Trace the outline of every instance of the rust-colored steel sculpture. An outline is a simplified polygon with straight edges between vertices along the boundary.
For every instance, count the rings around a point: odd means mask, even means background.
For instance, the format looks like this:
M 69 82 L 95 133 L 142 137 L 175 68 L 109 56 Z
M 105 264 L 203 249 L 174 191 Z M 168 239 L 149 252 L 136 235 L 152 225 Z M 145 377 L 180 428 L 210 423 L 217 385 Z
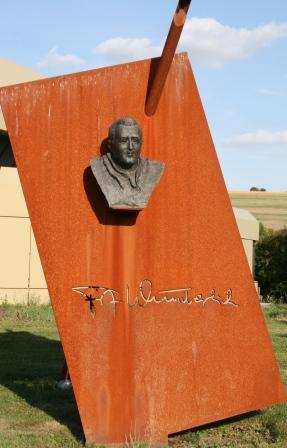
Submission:
M 143 441 L 153 444 L 167 444 L 168 434 L 264 407 L 285 400 L 286 396 L 251 275 L 187 55 L 178 53 L 174 59 L 155 115 L 147 118 L 144 109 L 152 62 L 148 60 L 39 81 L 0 89 L 0 101 L 9 133 L 46 278 L 87 443 L 123 444 L 132 440 Z M 117 212 L 110 210 L 89 166 L 90 159 L 102 153 L 110 123 L 122 116 L 133 116 L 143 129 L 142 156 L 165 161 L 165 171 L 145 210 L 138 212 Z
M 153 115 L 156 111 L 165 83 L 180 37 L 182 31 L 184 26 L 191 0 L 179 0 L 170 28 L 159 62 L 157 69 L 150 86 L 147 97 L 145 108 L 146 114 L 149 116 Z

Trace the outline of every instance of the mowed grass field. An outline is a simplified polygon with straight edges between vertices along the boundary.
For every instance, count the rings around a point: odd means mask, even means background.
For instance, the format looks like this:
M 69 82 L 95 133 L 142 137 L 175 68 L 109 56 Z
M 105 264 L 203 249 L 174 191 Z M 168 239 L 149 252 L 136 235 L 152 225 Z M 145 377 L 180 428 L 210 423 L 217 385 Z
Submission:
M 0 307 L 0 448 L 84 448 L 84 437 L 74 398 L 72 393 L 59 391 L 55 386 L 60 377 L 64 358 L 51 306 L 14 306 L 5 304 Z M 169 448 L 255 448 L 287 448 L 287 403 L 285 403 L 209 425 L 170 437 Z M 287 305 L 276 305 L 264 310 L 269 331 L 283 378 L 287 385 L 287 353 L 286 349 L 287 333 Z M 148 445 L 127 439 L 126 448 L 148 448 Z
M 279 192 L 229 192 L 231 202 L 233 207 L 241 208 L 249 210 L 259 221 L 263 223 L 265 227 L 277 230 L 287 226 L 287 193 Z

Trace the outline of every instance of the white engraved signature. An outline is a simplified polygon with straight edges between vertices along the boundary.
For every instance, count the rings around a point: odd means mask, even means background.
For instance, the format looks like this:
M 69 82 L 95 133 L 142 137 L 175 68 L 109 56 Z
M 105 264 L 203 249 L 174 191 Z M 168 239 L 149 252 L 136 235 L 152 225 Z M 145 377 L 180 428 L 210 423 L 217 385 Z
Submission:
M 184 305 L 192 305 L 200 304 L 205 305 L 209 302 L 213 302 L 219 305 L 229 305 L 233 307 L 240 307 L 233 299 L 232 289 L 228 289 L 224 298 L 222 298 L 213 288 L 207 297 L 204 297 L 203 294 L 199 294 L 192 296 L 190 292 L 192 288 L 188 287 L 184 288 L 171 289 L 159 291 L 155 294 L 153 292 L 153 286 L 151 280 L 145 279 L 140 282 L 136 296 L 131 297 L 130 287 L 126 286 L 125 296 L 121 299 L 119 292 L 111 288 L 99 286 L 81 286 L 72 288 L 72 291 L 79 294 L 84 297 L 89 304 L 90 312 L 93 318 L 96 316 L 96 304 L 102 306 L 106 304 L 112 305 L 113 309 L 114 317 L 116 317 L 117 305 L 124 304 L 131 308 L 137 306 L 143 308 L 152 303 L 156 304 L 169 303 L 178 303 Z

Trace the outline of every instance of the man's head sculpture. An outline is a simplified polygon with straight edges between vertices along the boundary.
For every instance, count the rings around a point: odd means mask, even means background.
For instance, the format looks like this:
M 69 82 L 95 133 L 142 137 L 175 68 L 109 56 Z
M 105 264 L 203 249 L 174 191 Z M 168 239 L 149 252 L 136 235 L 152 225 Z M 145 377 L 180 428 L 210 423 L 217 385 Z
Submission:
M 142 130 L 136 121 L 133 118 L 127 117 L 116 121 L 109 127 L 108 146 L 108 153 L 98 158 L 91 161 L 91 165 L 92 171 L 108 203 L 110 208 L 120 210 L 140 210 L 146 207 L 152 192 L 159 181 L 165 165 L 161 162 L 148 159 L 140 156 L 142 141 Z
M 134 119 L 128 117 L 117 120 L 113 123 L 109 129 L 108 148 L 114 163 L 123 168 L 124 169 L 132 169 L 138 165 L 142 143 L 142 132 L 140 127 Z

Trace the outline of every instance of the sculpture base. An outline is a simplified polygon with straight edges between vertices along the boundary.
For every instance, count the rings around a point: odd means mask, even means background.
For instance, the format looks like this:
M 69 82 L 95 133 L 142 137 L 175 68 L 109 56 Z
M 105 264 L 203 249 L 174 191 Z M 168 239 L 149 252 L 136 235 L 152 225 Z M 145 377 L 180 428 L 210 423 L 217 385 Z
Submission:
M 118 211 L 140 211 L 145 209 L 147 207 L 141 207 L 143 208 L 137 207 L 131 207 L 123 205 L 118 205 L 114 206 L 110 206 L 110 209 Z

